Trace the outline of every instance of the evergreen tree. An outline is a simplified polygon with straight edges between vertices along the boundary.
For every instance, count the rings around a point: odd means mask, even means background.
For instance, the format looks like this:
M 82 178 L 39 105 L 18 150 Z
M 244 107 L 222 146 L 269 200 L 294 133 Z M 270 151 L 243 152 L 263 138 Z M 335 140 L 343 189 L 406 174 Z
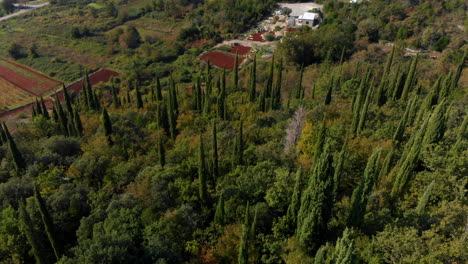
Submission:
M 396 174 L 396 177 L 393 183 L 391 194 L 392 199 L 395 199 L 399 197 L 408 183 L 413 172 L 416 167 L 421 152 L 423 139 L 427 129 L 428 123 L 428 119 L 426 119 L 417 132 L 413 134 L 413 135 L 408 142 L 402 155 L 402 156 L 393 170 Z
M 41 104 L 43 116 L 47 119 L 50 119 L 50 115 L 49 114 L 43 98 L 42 96 L 41 99 Z
M 112 125 L 109 115 L 106 109 L 107 108 L 103 108 L 101 116 L 101 120 L 103 124 L 104 132 L 104 136 L 105 136 L 107 140 L 109 145 L 112 145 L 113 143 L 111 136 L 113 132 Z
M 213 183 L 214 181 L 215 183 L 219 176 L 219 163 L 218 150 L 217 135 L 217 131 L 216 124 L 215 120 L 213 120 L 212 131 L 212 159 L 213 163 L 212 168 L 212 175 Z
M 254 56 L 253 63 L 251 67 L 250 78 L 250 89 L 249 96 L 250 102 L 255 102 L 256 98 L 256 53 Z
M 327 91 L 324 103 L 325 105 L 329 105 L 331 103 L 332 97 L 332 93 L 334 82 L 334 78 L 333 75 L 328 85 Z
M 169 134 L 172 139 L 175 139 L 176 135 L 176 119 L 177 119 L 175 107 L 173 101 L 169 97 L 167 101 L 168 106 L 167 111 L 169 130 Z
M 73 118 L 74 122 L 74 126 L 75 130 L 77 133 L 77 135 L 81 137 L 83 132 L 83 127 L 81 119 L 79 114 L 77 110 L 75 109 Z
M 235 60 L 234 64 L 233 73 L 233 91 L 238 91 L 238 84 L 239 80 L 238 75 L 238 62 L 239 58 L 238 57 L 238 53 L 236 52 Z
M 334 175 L 333 180 L 334 184 L 333 193 L 334 200 L 336 201 L 338 197 L 336 196 L 338 195 L 339 183 L 340 183 L 343 171 L 343 167 L 345 159 L 346 152 L 345 151 L 346 147 L 346 143 L 344 144 L 343 144 L 342 148 L 336 160 L 335 159 L 334 170 Z
M 418 59 L 418 53 L 415 58 L 412 60 L 409 72 L 405 82 L 400 99 L 404 101 L 406 101 L 410 92 L 411 92 L 412 87 L 414 86 L 415 80 L 416 71 Z
M 374 88 L 373 82 L 371 82 L 364 103 L 360 112 L 359 122 L 357 128 L 357 134 L 360 134 L 363 130 L 365 126 L 365 123 L 367 119 L 367 115 L 370 102 L 373 94 Z
M 248 264 L 249 262 L 249 256 L 248 252 L 249 246 L 249 232 L 250 228 L 249 203 L 247 203 L 247 205 L 245 213 L 245 217 L 241 238 L 239 250 L 238 261 L 239 264 Z
M 316 142 L 314 148 L 314 159 L 313 157 L 314 163 L 315 163 L 322 153 L 323 148 L 325 144 L 326 138 L 326 117 L 324 116 L 322 120 L 322 123 L 319 129 Z
M 119 100 L 117 91 L 114 83 L 114 79 L 112 79 L 111 88 L 112 100 L 113 104 L 116 109 L 120 108 L 120 100 Z
M 297 216 L 300 206 L 303 182 L 303 178 L 301 170 L 299 169 L 296 173 L 296 177 L 295 181 L 294 190 L 287 210 L 286 217 L 288 224 L 289 227 L 295 227 L 297 224 Z
M 21 170 L 26 168 L 26 162 L 18 148 L 13 138 L 10 134 L 7 127 L 6 126 L 4 122 L 3 124 L 3 128 L 5 132 L 7 140 L 9 152 L 11 156 L 17 172 Z
M 326 263 L 328 253 L 330 250 L 330 245 L 327 241 L 327 243 L 319 248 L 316 253 L 314 259 L 314 263 L 312 264 L 327 264 L 327 261 Z
M 376 100 L 379 107 L 385 104 L 386 100 L 387 100 L 386 95 L 387 94 L 386 89 L 385 89 L 388 84 L 388 76 L 389 76 L 392 64 L 394 57 L 395 47 L 394 45 L 390 54 L 387 59 L 385 67 L 383 72 L 381 81 L 378 87 Z
M 381 179 L 387 175 L 388 175 L 391 169 L 395 153 L 395 149 L 393 147 L 388 153 L 386 156 L 379 174 L 379 179 Z
M 160 138 L 158 143 L 158 153 L 159 165 L 160 163 L 161 167 L 164 167 L 165 165 L 166 160 L 165 159 L 165 150 L 162 138 Z
M 333 204 L 333 175 L 334 173 L 332 164 L 333 160 L 328 142 L 327 142 L 323 152 L 314 167 L 309 178 L 309 183 L 307 188 L 303 193 L 301 199 L 301 205 L 298 213 L 296 235 L 301 246 L 308 252 L 312 252 L 318 248 L 322 243 L 327 230 L 327 224 L 331 216 Z
M 203 141 L 202 135 L 200 135 L 199 155 L 198 166 L 199 187 L 199 194 L 201 202 L 206 205 L 208 201 L 207 177 L 207 173 L 205 157 Z
M 435 109 L 431 116 L 429 120 L 428 126 L 423 140 L 423 145 L 431 144 L 436 143 L 442 139 L 444 135 L 446 128 L 446 124 L 448 108 L 446 99 L 444 99 Z
M 403 117 L 400 120 L 397 128 L 394 134 L 392 139 L 397 142 L 401 142 L 405 131 L 408 120 L 411 107 L 415 102 L 416 101 L 416 97 L 413 97 L 408 103 L 405 110 Z
M 354 241 L 352 237 L 353 233 L 349 228 L 346 228 L 343 233 L 342 237 L 338 239 L 336 244 L 335 249 L 333 256 L 333 262 L 331 263 L 338 264 L 352 264 L 357 263 L 357 259 L 356 254 L 357 256 L 356 247 Z
M 56 94 L 55 97 L 55 107 L 56 105 L 58 119 L 63 133 L 68 136 L 69 136 L 68 125 L 68 119 Z
M 240 120 L 239 127 L 238 135 L 237 135 L 235 143 L 234 154 L 233 165 L 242 165 L 243 163 L 244 142 L 243 135 L 243 122 L 244 121 Z
M 58 122 L 59 121 L 58 114 L 56 110 L 55 106 L 53 106 L 52 111 L 52 120 L 53 118 L 54 122 Z
M 302 81 L 303 79 L 304 65 L 302 65 L 300 70 L 299 73 L 298 79 L 297 81 L 295 95 L 295 99 L 302 99 L 303 93 Z
M 19 224 L 21 232 L 25 235 L 31 247 L 32 254 L 33 254 L 37 264 L 41 264 L 46 263 L 42 254 L 41 244 L 34 230 L 34 224 L 30 217 L 29 213 L 27 212 L 26 207 L 22 199 L 19 203 L 18 213 L 19 211 Z
M 67 110 L 70 116 L 73 114 L 73 110 L 71 98 L 64 84 L 62 84 L 62 89 L 64 97 L 65 102 L 66 104 Z
M 276 84 L 273 90 L 272 96 L 271 99 L 271 109 L 275 110 L 279 110 L 281 107 L 281 100 L 282 80 L 283 62 L 281 59 L 278 66 L 277 73 Z
M 36 97 L 35 99 L 35 103 L 38 116 L 39 115 L 43 115 L 42 107 Z
M 156 101 L 161 101 L 163 100 L 162 91 L 161 85 L 159 77 L 157 77 L 156 82 L 156 92 L 155 97 L 156 95 Z
M 224 196 L 224 192 L 222 192 L 218 201 L 216 208 L 214 219 L 214 223 L 215 223 L 221 226 L 224 226 L 225 222 L 225 217 Z
M 60 259 L 61 255 L 59 252 L 58 246 L 56 240 L 56 236 L 54 228 L 54 225 L 50 215 L 47 209 L 44 201 L 39 191 L 38 189 L 37 191 L 37 186 L 34 186 L 34 194 L 35 200 L 41 216 L 42 222 L 44 226 L 47 236 L 53 251 L 57 261 Z
M 135 85 L 136 101 L 137 107 L 138 109 L 142 109 L 143 107 L 143 103 L 142 96 L 140 92 L 138 83 L 136 82 L 135 81 Z
M 429 199 L 433 191 L 435 183 L 435 181 L 432 181 L 431 183 L 426 189 L 424 193 L 420 199 L 417 206 L 415 210 L 418 215 L 420 215 L 424 214 L 425 209 L 429 201 Z
M 351 210 L 348 219 L 348 225 L 353 226 L 360 227 L 364 219 L 364 216 L 369 196 L 373 188 L 374 183 L 378 175 L 379 171 L 378 164 L 380 157 L 381 150 L 379 149 L 372 154 L 367 163 L 361 183 L 358 186 L 353 192 L 351 200 Z

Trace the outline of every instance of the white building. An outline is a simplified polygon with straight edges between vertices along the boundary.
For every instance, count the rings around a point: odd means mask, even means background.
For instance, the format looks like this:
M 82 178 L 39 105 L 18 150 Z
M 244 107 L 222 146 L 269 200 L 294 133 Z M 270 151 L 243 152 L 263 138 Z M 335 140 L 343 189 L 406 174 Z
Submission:
M 321 21 L 320 14 L 318 13 L 307 12 L 298 17 L 297 24 L 299 26 L 304 26 L 313 27 L 317 26 L 320 22 Z

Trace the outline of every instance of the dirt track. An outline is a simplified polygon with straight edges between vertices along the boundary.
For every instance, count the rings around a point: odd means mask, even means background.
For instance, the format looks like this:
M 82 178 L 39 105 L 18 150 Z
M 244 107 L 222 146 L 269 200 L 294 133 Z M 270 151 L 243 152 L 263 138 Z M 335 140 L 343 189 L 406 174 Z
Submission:
M 17 12 L 10 14 L 6 16 L 0 17 L 0 21 L 3 21 L 17 16 L 33 10 L 40 8 L 49 4 L 49 2 L 46 2 L 41 4 L 35 5 L 27 5 L 23 6 L 23 9 L 21 9 Z

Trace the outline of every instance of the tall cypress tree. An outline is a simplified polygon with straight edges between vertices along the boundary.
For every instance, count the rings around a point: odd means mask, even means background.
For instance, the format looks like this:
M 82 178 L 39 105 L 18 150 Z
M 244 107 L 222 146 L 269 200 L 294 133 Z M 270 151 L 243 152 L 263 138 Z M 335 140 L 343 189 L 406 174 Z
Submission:
M 271 99 L 271 109 L 275 110 L 279 110 L 281 107 L 281 97 L 282 83 L 282 79 L 283 63 L 282 59 L 281 59 L 278 65 L 277 72 L 276 84 L 273 90 L 272 96 Z
M 243 226 L 239 250 L 238 261 L 239 264 L 248 264 L 249 256 L 248 252 L 249 246 L 249 239 L 250 221 L 249 210 L 250 212 L 249 203 L 247 203 L 247 205 L 245 213 L 245 218 Z
M 75 109 L 73 117 L 74 123 L 74 127 L 78 135 L 79 136 L 81 137 L 83 133 L 83 127 L 81 119 L 79 114 L 77 110 Z
M 367 115 L 370 102 L 373 94 L 374 88 L 373 82 L 371 82 L 368 90 L 367 95 L 361 110 L 360 109 L 360 113 L 359 122 L 357 128 L 357 134 L 360 134 L 363 130 L 365 126 L 365 123 L 367 119 Z
M 221 226 L 224 226 L 225 222 L 225 218 L 224 197 L 224 192 L 222 192 L 218 201 L 216 208 L 214 219 L 214 223 L 215 223 Z
M 386 156 L 379 174 L 379 179 L 381 179 L 387 175 L 388 175 L 391 169 L 393 162 L 393 161 L 395 154 L 395 150 L 393 147 L 388 153 Z
M 333 255 L 333 259 L 332 263 L 337 264 L 351 264 L 356 263 L 357 257 L 356 247 L 354 241 L 352 237 L 353 233 L 351 232 L 353 231 L 348 228 L 346 228 L 343 233 L 342 237 L 338 238 Z
M 43 254 L 42 256 L 41 244 L 33 228 L 34 224 L 30 217 L 29 213 L 27 212 L 26 207 L 22 199 L 19 203 L 18 213 L 19 211 L 19 224 L 21 232 L 25 235 L 31 247 L 32 254 L 33 254 L 37 264 L 41 264 L 46 263 Z
M 294 189 L 287 211 L 286 215 L 286 219 L 290 228 L 294 228 L 297 224 L 297 216 L 299 209 L 301 205 L 301 199 L 303 182 L 303 178 L 301 170 L 299 170 L 301 169 L 297 170 L 296 175 Z
M 63 109 L 59 99 L 58 98 L 56 94 L 55 96 L 55 104 L 57 111 L 58 120 L 60 124 L 62 131 L 65 135 L 69 136 L 68 125 L 68 118 L 67 118 L 64 110 Z
M 296 235 L 301 246 L 309 252 L 312 252 L 318 248 L 322 243 L 327 230 L 327 224 L 331 216 L 333 204 L 333 160 L 328 142 L 327 142 L 323 152 L 314 167 L 310 175 L 307 189 L 303 193 L 301 199 L 301 205 L 298 213 Z
M 339 184 L 341 180 L 345 158 L 346 153 L 345 151 L 346 147 L 346 143 L 344 144 L 343 144 L 342 148 L 336 160 L 335 159 L 334 170 L 334 175 L 333 180 L 334 184 L 333 193 L 334 200 L 336 201 L 338 197 L 337 196 L 338 194 Z
M 322 153 L 322 151 L 326 141 L 326 117 L 324 116 L 322 120 L 322 123 L 319 129 L 319 131 L 317 135 L 317 139 L 314 148 L 314 159 L 313 157 L 314 163 L 318 160 L 318 159 Z
M 327 243 L 319 248 L 316 253 L 314 259 L 314 263 L 312 264 L 326 264 L 329 262 L 326 262 L 328 253 L 330 250 L 330 245 L 327 241 Z
M 199 189 L 199 194 L 201 202 L 205 205 L 208 203 L 208 198 L 207 177 L 207 173 L 205 157 L 204 147 L 202 135 L 200 135 L 199 155 L 198 164 Z
M 250 78 L 250 89 L 249 96 L 250 102 L 255 102 L 256 98 L 256 55 L 255 53 L 253 63 L 251 67 Z
M 18 148 L 13 138 L 9 132 L 7 127 L 4 122 L 3 125 L 3 129 L 5 133 L 8 145 L 9 152 L 11 156 L 17 172 L 21 170 L 26 168 L 26 162 Z
M 158 154 L 159 164 L 162 166 L 160 167 L 164 167 L 166 162 L 165 155 L 165 150 L 162 138 L 160 138 L 158 143 Z
M 54 225 L 50 215 L 47 209 L 44 201 L 40 193 L 37 189 L 37 186 L 34 186 L 34 194 L 35 200 L 41 216 L 42 222 L 44 226 L 47 236 L 53 251 L 57 261 L 60 259 L 61 255 L 59 251 L 58 246 L 56 240 L 56 236 L 54 228 Z
M 113 132 L 112 125 L 109 115 L 106 109 L 107 108 L 103 108 L 101 116 L 101 120 L 103 124 L 104 132 L 104 136 L 105 136 L 107 140 L 109 145 L 112 145 L 113 143 L 111 136 Z
M 414 59 L 413 59 L 404 85 L 401 96 L 401 100 L 406 101 L 410 92 L 411 92 L 412 87 L 414 86 L 415 80 L 416 71 L 418 59 L 418 53 Z
M 429 144 L 436 143 L 442 139 L 444 135 L 446 128 L 446 124 L 448 108 L 446 99 L 444 99 L 435 109 L 431 116 L 429 120 L 428 126 L 423 140 L 423 145 Z
M 396 129 L 392 139 L 397 142 L 401 142 L 403 138 L 404 133 L 407 125 L 410 111 L 411 107 L 415 102 L 416 101 L 416 97 L 413 97 L 408 103 L 405 110 L 403 117 L 400 120 L 397 129 Z
M 301 99 L 303 94 L 302 80 L 303 80 L 304 65 L 302 65 L 300 71 L 299 70 L 299 75 L 297 80 L 295 94 L 295 99 Z
M 143 107 L 143 103 L 142 96 L 140 92 L 138 83 L 136 82 L 135 81 L 135 85 L 136 101 L 137 107 L 138 109 L 142 109 Z
M 240 120 L 239 127 L 238 135 L 237 135 L 235 143 L 234 154 L 233 165 L 242 165 L 243 163 L 244 142 L 243 135 L 243 122 L 244 121 Z
M 112 79 L 111 88 L 112 100 L 113 104 L 116 109 L 120 108 L 120 101 L 118 97 L 118 93 L 115 86 L 114 79 Z
M 328 85 L 327 91 L 324 103 L 325 105 L 329 105 L 331 103 L 332 97 L 332 93 L 334 82 L 334 77 L 333 75 Z
M 157 77 L 156 82 L 156 92 L 155 97 L 156 95 L 156 101 L 161 101 L 163 100 L 162 91 L 161 85 L 159 77 Z
M 73 110 L 71 98 L 64 84 L 62 84 L 62 89 L 64 97 L 65 102 L 66 104 L 67 110 L 70 116 L 73 114 Z
M 436 181 L 432 181 L 430 185 L 427 187 L 425 191 L 421 197 L 415 210 L 416 212 L 416 214 L 420 215 L 424 214 L 425 209 L 429 201 L 429 199 L 432 194 L 434 188 L 435 182 Z
M 348 219 L 348 225 L 353 226 L 360 227 L 364 219 L 364 216 L 369 196 L 373 188 L 374 183 L 378 175 L 379 171 L 378 164 L 380 157 L 381 150 L 377 149 L 371 156 L 368 161 L 365 169 L 363 177 L 360 184 L 356 188 L 353 192 L 351 200 L 351 210 Z
M 215 120 L 213 120 L 212 131 L 212 159 L 213 163 L 212 168 L 212 173 L 213 183 L 214 181 L 215 183 L 219 176 L 219 163 L 218 150 L 217 135 L 217 131 L 216 124 Z
M 238 57 L 238 53 L 236 52 L 235 60 L 234 64 L 233 73 L 233 91 L 238 91 L 238 81 L 239 83 L 238 76 L 238 62 L 239 58 Z
M 43 115 L 46 119 L 50 119 L 50 115 L 49 114 L 45 103 L 43 97 L 41 97 L 41 104 Z

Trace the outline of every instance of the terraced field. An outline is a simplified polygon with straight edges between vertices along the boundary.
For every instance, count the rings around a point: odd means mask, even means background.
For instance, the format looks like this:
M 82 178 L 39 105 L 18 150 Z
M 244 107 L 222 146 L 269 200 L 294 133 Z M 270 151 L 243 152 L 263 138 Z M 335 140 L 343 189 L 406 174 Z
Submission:
M 0 58 L 0 113 L 9 110 L 22 106 L 31 102 L 37 97 L 43 96 L 54 90 L 60 88 L 61 83 L 29 68 L 2 58 Z
M 0 78 L 0 112 L 18 107 L 27 103 L 28 103 L 34 99 L 32 95 L 25 91 L 16 87 L 10 83 L 5 80 Z

